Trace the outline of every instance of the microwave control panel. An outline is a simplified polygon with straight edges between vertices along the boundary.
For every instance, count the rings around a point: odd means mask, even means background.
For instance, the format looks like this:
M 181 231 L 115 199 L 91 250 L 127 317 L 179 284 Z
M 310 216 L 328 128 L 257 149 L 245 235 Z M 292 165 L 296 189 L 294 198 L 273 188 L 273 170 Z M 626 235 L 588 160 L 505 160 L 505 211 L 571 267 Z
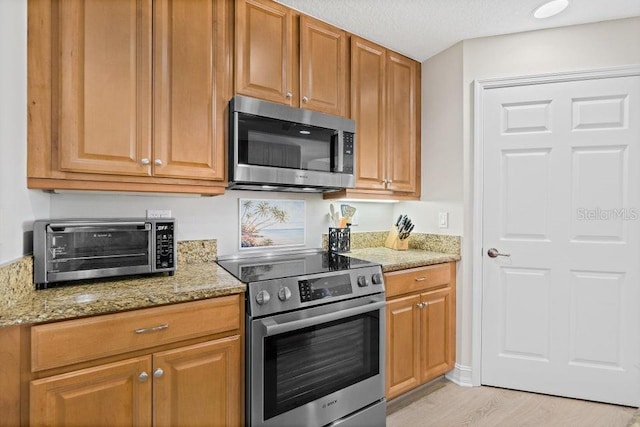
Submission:
M 344 154 L 343 163 L 343 173 L 353 173 L 354 167 L 354 133 L 344 131 L 343 136 L 343 156 Z
M 175 243 L 174 240 L 174 222 L 157 222 L 155 225 L 155 234 L 156 254 L 155 267 L 156 271 L 168 269 L 173 269 L 175 261 L 174 256 L 175 251 L 174 248 Z

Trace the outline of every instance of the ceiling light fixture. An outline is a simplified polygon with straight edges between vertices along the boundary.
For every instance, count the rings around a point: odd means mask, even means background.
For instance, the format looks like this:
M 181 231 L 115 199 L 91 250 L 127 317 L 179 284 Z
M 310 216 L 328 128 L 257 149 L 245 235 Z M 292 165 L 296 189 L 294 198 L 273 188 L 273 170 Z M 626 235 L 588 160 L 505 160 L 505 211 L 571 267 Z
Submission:
M 533 16 L 538 19 L 543 19 L 551 17 L 556 15 L 566 9 L 569 3 L 568 0 L 552 0 L 540 6 L 533 12 Z

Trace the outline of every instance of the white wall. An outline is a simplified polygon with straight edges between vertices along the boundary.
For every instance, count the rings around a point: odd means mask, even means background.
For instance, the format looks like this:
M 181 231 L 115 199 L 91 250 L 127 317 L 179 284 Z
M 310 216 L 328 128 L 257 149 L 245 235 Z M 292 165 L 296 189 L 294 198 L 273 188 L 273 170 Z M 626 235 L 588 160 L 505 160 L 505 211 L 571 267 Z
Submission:
M 26 190 L 27 119 L 26 104 L 26 78 L 27 2 L 23 0 L 1 0 L 0 5 L 0 57 L 2 61 L 0 68 L 0 265 L 19 258 L 26 252 L 30 251 L 30 242 L 28 233 L 25 240 L 25 232 L 32 229 L 31 222 L 36 218 L 46 218 L 49 214 L 49 196 L 41 191 Z
M 458 295 L 458 363 L 464 366 L 472 366 L 472 287 L 481 285 L 472 283 L 473 261 L 480 262 L 473 255 L 473 216 L 473 80 L 483 79 L 601 68 L 634 64 L 640 64 L 640 17 L 627 19 L 508 35 L 463 41 L 463 77 L 460 83 L 463 91 L 463 154 L 452 167 L 460 167 L 463 172 L 463 199 L 464 203 L 462 253 L 464 262 L 459 270 L 460 275 Z M 457 74 L 457 66 L 451 71 Z M 457 88 L 451 96 L 457 95 Z
M 177 222 L 177 240 L 218 239 L 218 254 L 233 254 L 239 251 L 239 230 L 238 226 L 239 198 L 286 199 L 305 200 L 306 212 L 306 247 L 321 247 L 321 235 L 327 232 L 329 226 L 328 215 L 330 202 L 334 204 L 336 210 L 340 209 L 340 202 L 323 201 L 320 194 L 277 193 L 266 192 L 228 191 L 223 196 L 210 197 L 171 195 L 92 193 L 80 192 L 68 192 L 51 195 L 51 218 L 80 217 L 145 217 L 145 209 L 170 209 Z M 359 225 L 353 228 L 353 232 L 386 230 L 393 215 L 393 205 L 378 203 L 348 203 L 357 208 Z

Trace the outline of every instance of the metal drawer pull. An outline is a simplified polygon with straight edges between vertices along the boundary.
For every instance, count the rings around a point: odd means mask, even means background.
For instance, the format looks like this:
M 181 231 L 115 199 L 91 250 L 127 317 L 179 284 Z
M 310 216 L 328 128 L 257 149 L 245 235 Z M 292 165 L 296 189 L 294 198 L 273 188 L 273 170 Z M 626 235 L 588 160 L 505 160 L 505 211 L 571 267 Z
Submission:
M 142 328 L 136 329 L 133 331 L 137 334 L 142 334 L 147 333 L 160 331 L 168 328 L 170 326 L 167 324 L 164 324 L 156 326 L 147 328 Z
M 144 371 L 138 376 L 138 378 L 140 382 L 144 382 L 148 379 L 149 375 Z
M 157 368 L 154 372 L 153 374 L 154 378 L 160 378 L 162 377 L 164 373 L 163 369 L 159 368 Z
M 415 281 L 418 282 L 424 281 L 427 280 L 427 277 L 418 277 L 420 278 L 416 278 Z

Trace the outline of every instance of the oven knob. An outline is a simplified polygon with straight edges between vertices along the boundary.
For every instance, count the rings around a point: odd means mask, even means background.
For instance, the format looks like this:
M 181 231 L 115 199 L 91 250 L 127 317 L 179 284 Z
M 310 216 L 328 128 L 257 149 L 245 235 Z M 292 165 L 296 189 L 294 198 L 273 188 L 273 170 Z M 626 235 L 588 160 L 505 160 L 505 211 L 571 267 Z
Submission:
M 256 297 L 256 302 L 260 305 L 262 305 L 268 303 L 270 299 L 270 295 L 267 290 L 262 290 L 257 293 Z
M 375 285 L 379 285 L 383 283 L 383 279 L 381 274 L 379 273 L 374 273 L 371 278 L 372 283 Z
M 365 276 L 358 276 L 357 281 L 358 286 L 361 287 L 365 287 L 369 285 L 369 282 Z
M 280 288 L 278 292 L 278 298 L 282 301 L 286 301 L 291 298 L 291 292 L 289 288 L 285 286 L 285 287 Z

